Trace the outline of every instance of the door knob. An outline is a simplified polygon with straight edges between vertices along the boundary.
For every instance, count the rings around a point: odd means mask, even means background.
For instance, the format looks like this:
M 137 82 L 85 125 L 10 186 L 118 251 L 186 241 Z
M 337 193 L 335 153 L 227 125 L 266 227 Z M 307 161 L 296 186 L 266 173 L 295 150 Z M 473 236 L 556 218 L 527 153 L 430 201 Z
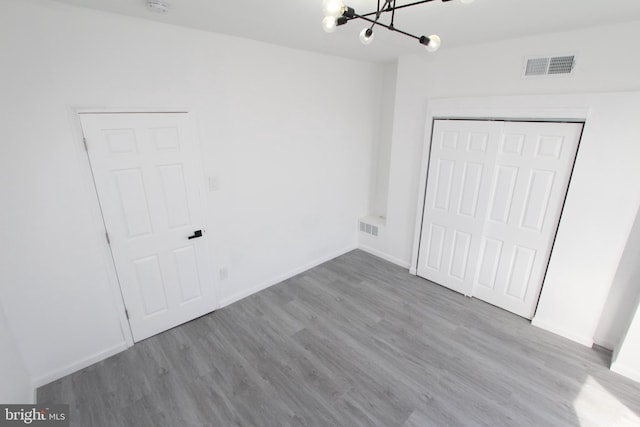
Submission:
M 188 239 L 193 239 L 197 238 L 202 237 L 203 233 L 202 230 L 196 230 L 193 235 L 189 236 Z

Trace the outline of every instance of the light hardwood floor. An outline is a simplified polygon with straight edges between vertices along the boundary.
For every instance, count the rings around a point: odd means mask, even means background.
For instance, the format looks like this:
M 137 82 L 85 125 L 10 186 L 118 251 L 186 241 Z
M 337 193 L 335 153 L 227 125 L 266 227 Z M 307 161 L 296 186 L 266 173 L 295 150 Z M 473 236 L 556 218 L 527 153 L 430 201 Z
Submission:
M 470 299 L 410 274 L 405 270 L 360 251 L 353 251 L 225 308 L 144 341 L 126 351 L 39 389 L 38 403 L 70 403 L 73 426 L 414 426 L 607 426 L 640 425 L 640 385 L 609 371 L 610 353 L 600 349 L 589 349 L 531 326 L 528 321 L 480 301 Z

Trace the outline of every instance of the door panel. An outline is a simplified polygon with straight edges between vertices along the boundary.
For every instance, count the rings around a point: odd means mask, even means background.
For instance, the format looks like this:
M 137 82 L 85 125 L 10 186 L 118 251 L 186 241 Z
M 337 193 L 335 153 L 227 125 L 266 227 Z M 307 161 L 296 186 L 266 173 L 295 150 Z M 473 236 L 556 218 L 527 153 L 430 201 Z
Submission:
M 513 202 L 514 193 L 519 171 L 517 167 L 503 166 L 498 166 L 496 169 L 495 179 L 492 194 L 490 200 L 491 211 L 490 220 L 507 224 Z
M 484 168 L 482 164 L 478 163 L 469 162 L 464 165 L 462 191 L 458 214 L 470 217 L 475 217 L 477 212 L 477 208 L 480 191 L 480 185 L 482 181 L 483 170 Z
M 455 162 L 448 160 L 439 160 L 438 165 L 438 172 L 434 202 L 433 208 L 448 211 L 450 203 L 454 172 L 455 166 Z
M 418 268 L 418 275 L 467 295 L 471 294 L 477 259 L 480 249 L 480 239 L 476 237 L 482 226 L 489 196 L 485 182 L 493 173 L 493 165 L 486 161 L 486 157 L 494 157 L 499 142 L 497 129 L 501 128 L 501 124 L 494 122 L 470 122 L 437 120 L 434 125 L 433 141 L 431 151 L 431 160 L 428 175 L 430 183 L 427 187 Z
M 460 280 L 464 280 L 469 262 L 470 247 L 471 245 L 472 237 L 471 233 L 463 232 L 454 229 L 453 234 L 453 246 L 451 252 L 451 260 L 449 263 L 450 268 L 448 272 L 449 276 Z
M 160 270 L 159 262 L 157 254 L 140 259 L 132 260 L 136 274 L 136 281 L 134 285 L 140 291 L 144 308 L 142 314 L 144 317 L 158 313 L 167 309 L 166 296 L 164 292 L 164 286 L 162 274 Z
M 509 171 L 508 185 L 499 183 L 499 179 L 493 180 L 495 186 L 491 190 L 496 200 L 500 200 L 499 216 L 492 214 L 482 232 L 485 238 L 502 242 L 502 249 L 494 288 L 488 288 L 480 283 L 480 276 L 475 281 L 473 295 L 479 298 L 527 318 L 533 316 L 549 259 L 581 134 L 582 124 L 562 123 L 505 122 L 501 146 L 510 150 L 501 150 L 494 161 L 498 171 Z
M 187 239 L 195 230 L 204 228 L 204 213 L 201 198 L 202 174 L 194 132 L 188 115 L 183 113 L 148 114 L 81 114 L 81 121 L 87 144 L 90 161 L 115 264 L 134 339 L 138 341 L 214 310 L 216 306 L 213 289 L 213 279 L 209 266 L 210 260 L 205 238 Z
M 537 232 L 541 232 L 548 206 L 555 179 L 555 173 L 550 171 L 538 170 L 532 170 L 529 177 L 529 183 L 527 193 L 524 199 L 524 208 L 520 227 L 529 229 Z
M 188 246 L 173 250 L 173 254 L 174 262 L 176 266 L 181 293 L 181 303 L 185 303 L 193 300 L 201 296 L 201 284 L 197 273 L 198 269 L 196 255 L 193 246 Z
M 121 206 L 122 218 L 126 222 L 127 236 L 131 238 L 152 234 L 152 229 L 146 192 L 141 169 L 128 169 L 126 170 L 114 170 L 113 175 L 116 186 L 116 191 L 119 196 L 119 202 Z
M 566 123 L 549 123 L 436 120 L 434 124 L 418 262 L 418 275 L 467 295 L 472 295 L 528 318 L 533 315 L 555 235 L 582 129 L 582 124 Z
M 502 255 L 503 242 L 498 240 L 484 237 L 482 249 L 480 254 L 479 269 L 477 284 L 485 287 L 489 289 L 494 289 L 500 260 Z

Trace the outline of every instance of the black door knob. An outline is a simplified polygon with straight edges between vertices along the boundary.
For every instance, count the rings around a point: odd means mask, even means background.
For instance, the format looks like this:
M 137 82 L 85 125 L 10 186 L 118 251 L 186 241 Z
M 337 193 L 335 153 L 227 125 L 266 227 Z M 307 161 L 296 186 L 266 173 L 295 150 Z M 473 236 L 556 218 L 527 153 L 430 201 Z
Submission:
M 202 237 L 203 233 L 202 230 L 196 230 L 193 235 L 189 236 L 188 239 L 193 239 L 197 238 Z

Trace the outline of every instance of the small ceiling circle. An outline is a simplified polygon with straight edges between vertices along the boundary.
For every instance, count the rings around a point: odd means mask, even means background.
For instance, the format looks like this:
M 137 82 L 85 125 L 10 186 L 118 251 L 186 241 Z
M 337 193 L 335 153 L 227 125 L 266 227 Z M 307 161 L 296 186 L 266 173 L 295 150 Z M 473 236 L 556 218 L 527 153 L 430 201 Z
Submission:
M 146 6 L 149 11 L 156 13 L 166 13 L 168 9 L 168 5 L 158 0 L 147 0 L 146 2 Z

